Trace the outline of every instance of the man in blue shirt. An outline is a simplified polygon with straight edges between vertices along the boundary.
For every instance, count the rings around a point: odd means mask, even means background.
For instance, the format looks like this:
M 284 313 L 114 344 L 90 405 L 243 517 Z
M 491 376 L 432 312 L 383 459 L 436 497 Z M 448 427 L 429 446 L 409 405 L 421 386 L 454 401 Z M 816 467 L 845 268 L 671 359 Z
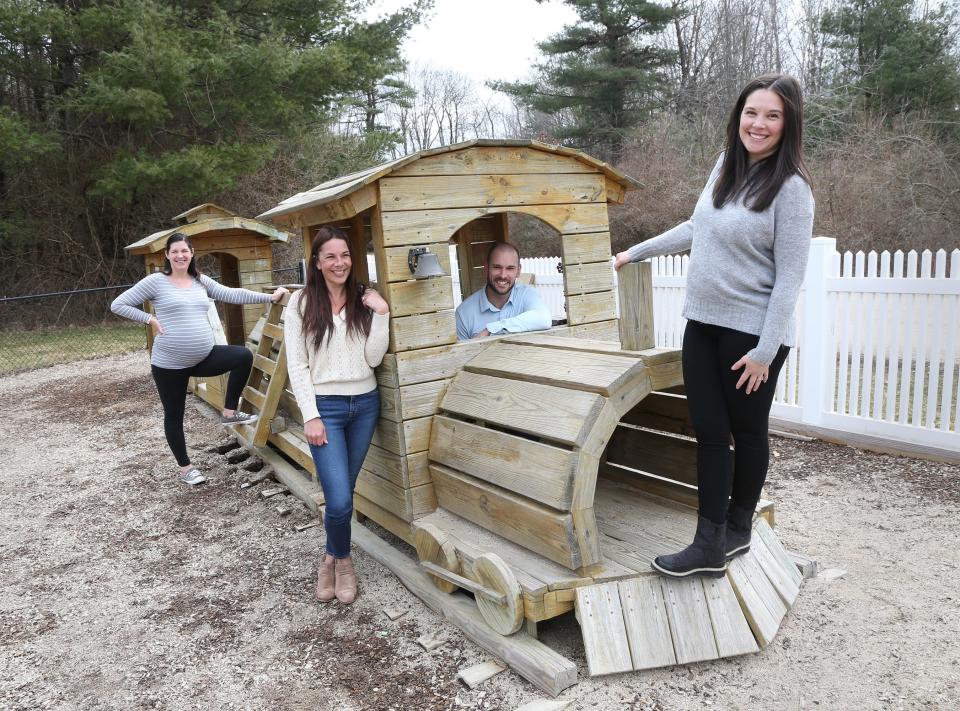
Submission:
M 520 271 L 520 255 L 515 246 L 505 242 L 499 242 L 493 246 L 488 254 L 485 267 L 487 282 L 486 286 L 465 299 L 456 310 L 457 333 L 460 340 L 485 337 L 502 333 L 512 333 L 548 329 L 552 323 L 550 311 L 534 287 L 515 283 Z

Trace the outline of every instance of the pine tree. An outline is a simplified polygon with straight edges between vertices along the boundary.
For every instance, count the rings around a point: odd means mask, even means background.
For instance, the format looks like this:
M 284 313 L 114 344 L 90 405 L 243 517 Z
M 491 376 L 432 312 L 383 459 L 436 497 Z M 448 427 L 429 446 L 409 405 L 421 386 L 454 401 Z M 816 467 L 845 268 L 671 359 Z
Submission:
M 614 162 L 619 160 L 628 133 L 663 102 L 666 85 L 663 69 L 674 60 L 674 53 L 643 41 L 664 30 L 677 13 L 672 8 L 643 0 L 564 0 L 579 14 L 580 22 L 567 28 L 538 46 L 548 59 L 537 67 L 540 76 L 535 83 L 496 82 L 493 87 L 509 94 L 533 111 L 560 116 L 554 131 L 555 138 L 565 143 L 591 152 Z
M 867 107 L 888 114 L 925 110 L 936 117 L 956 119 L 960 103 L 960 67 L 957 56 L 951 54 L 951 27 L 957 19 L 944 7 L 918 15 L 914 7 L 914 0 L 847 0 L 838 7 L 824 14 L 821 27 L 835 56 L 834 84 L 857 87 L 862 93 Z
M 44 212 L 59 212 L 59 230 L 110 259 L 119 255 L 133 214 L 154 224 L 172 214 L 149 215 L 156 203 L 204 201 L 265 164 L 284 141 L 309 131 L 323 130 L 349 105 L 404 67 L 398 48 L 427 0 L 411 0 L 411 7 L 369 23 L 358 19 L 367 2 L 360 0 L 29 0 L 0 3 L 0 242 L 44 244 Z

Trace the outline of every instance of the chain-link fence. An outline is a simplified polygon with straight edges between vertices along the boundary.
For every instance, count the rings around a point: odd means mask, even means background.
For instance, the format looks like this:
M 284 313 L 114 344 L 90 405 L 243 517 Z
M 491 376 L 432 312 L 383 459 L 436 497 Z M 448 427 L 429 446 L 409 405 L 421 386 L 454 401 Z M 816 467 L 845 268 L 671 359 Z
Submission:
M 118 285 L 108 287 L 0 298 L 0 376 L 55 364 L 124 353 L 144 348 L 146 341 L 145 326 L 116 317 L 110 310 L 110 304 L 116 295 L 132 285 Z M 298 280 L 298 268 L 274 269 L 274 284 Z

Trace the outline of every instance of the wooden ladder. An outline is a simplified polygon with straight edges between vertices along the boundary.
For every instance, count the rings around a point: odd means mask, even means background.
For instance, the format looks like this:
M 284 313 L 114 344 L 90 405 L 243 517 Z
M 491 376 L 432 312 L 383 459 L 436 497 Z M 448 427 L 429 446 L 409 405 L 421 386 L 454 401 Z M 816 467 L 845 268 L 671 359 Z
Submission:
M 286 294 L 280 302 L 271 304 L 263 325 L 260 341 L 255 352 L 253 365 L 247 384 L 242 392 L 243 400 L 240 410 L 251 414 L 253 407 L 259 415 L 258 421 L 252 425 L 241 425 L 237 427 L 238 432 L 249 442 L 258 447 L 265 446 L 270 434 L 272 421 L 288 378 L 283 326 L 279 325 L 284 308 L 288 304 L 291 294 Z

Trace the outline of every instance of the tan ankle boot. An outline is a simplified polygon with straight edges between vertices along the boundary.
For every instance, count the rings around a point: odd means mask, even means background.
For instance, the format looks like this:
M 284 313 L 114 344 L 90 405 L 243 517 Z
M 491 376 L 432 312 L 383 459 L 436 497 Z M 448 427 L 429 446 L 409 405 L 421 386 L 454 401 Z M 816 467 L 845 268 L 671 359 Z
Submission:
M 341 603 L 348 604 L 352 603 L 356 598 L 358 587 L 358 582 L 356 573 L 353 567 L 351 557 L 340 559 L 336 559 L 335 564 L 336 577 L 335 580 L 335 594 L 337 598 Z
M 335 596 L 335 559 L 327 553 L 319 565 L 316 589 L 316 598 L 321 602 L 326 602 L 332 600 Z

